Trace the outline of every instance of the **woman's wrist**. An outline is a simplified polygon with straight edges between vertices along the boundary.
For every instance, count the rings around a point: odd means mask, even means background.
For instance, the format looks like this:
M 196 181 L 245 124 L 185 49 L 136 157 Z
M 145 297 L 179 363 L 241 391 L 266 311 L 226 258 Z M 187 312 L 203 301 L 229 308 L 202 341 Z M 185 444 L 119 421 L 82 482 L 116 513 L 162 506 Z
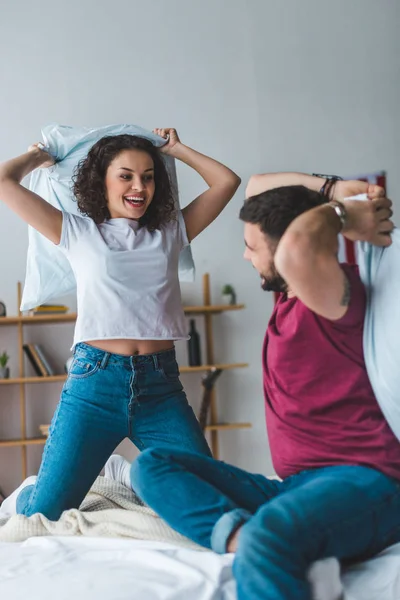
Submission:
M 20 183 L 22 179 L 36 169 L 40 167 L 48 161 L 47 155 L 38 148 L 32 148 L 32 149 L 16 158 L 10 160 L 2 164 L 0 168 L 0 176 L 5 179 L 10 179 Z
M 169 150 L 168 155 L 173 157 L 174 158 L 179 160 L 183 160 L 187 150 L 190 150 L 188 146 L 185 146 L 182 142 L 178 142 Z
M 47 162 L 49 161 L 49 155 L 44 151 L 39 148 L 35 147 L 35 148 L 31 150 L 27 153 L 32 155 L 32 158 L 29 164 L 33 165 L 33 169 L 32 170 L 41 166 Z

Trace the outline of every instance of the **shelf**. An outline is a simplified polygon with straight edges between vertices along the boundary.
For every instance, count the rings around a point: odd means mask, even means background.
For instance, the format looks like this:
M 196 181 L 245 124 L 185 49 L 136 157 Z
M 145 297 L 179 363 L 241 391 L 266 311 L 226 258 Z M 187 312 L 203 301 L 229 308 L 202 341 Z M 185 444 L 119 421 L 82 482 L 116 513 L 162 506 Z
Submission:
M 64 313 L 62 314 L 56 314 L 58 315 L 49 314 L 33 316 L 22 316 L 4 317 L 0 317 L 0 326 L 4 326 L 22 323 L 32 325 L 42 323 L 53 323 L 76 322 L 76 313 Z
M 26 325 L 30 325 L 48 323 L 59 323 L 72 322 L 76 321 L 77 316 L 76 313 L 66 313 L 61 314 L 49 314 L 30 316 L 22 316 L 0 317 L 0 326 L 14 325 L 21 323 Z M 243 304 L 239 304 L 237 305 L 220 305 L 198 306 L 185 306 L 184 309 L 185 314 L 218 314 L 222 312 L 241 310 L 246 306 Z
M 8 326 L 20 323 L 21 322 L 21 318 L 19 317 L 0 317 L 0 326 Z
M 240 310 L 245 308 L 245 304 L 239 304 L 235 305 L 220 305 L 198 306 L 185 306 L 183 311 L 187 314 L 216 314 L 228 311 L 233 311 Z
M 25 383 L 23 384 L 32 383 L 47 383 L 63 381 L 66 379 L 66 375 L 62 374 L 62 375 L 49 376 L 45 377 L 28 377 L 20 378 L 0 379 L 0 385 L 7 385 L 18 384 Z
M 39 438 L 17 439 L 4 440 L 0 440 L 0 447 L 15 447 L 33 445 L 43 445 L 47 442 L 47 437 L 39 437 Z M 252 427 L 251 423 L 224 423 L 205 427 L 206 431 L 229 430 L 248 428 Z
M 38 315 L 34 316 L 23 316 L 19 317 L 21 323 L 30 325 L 35 324 L 42 323 L 56 323 L 75 322 L 77 317 L 76 313 L 67 313 L 63 314 L 59 314 L 55 315 L 51 314 Z
M 222 424 L 218 424 L 207 426 L 206 427 L 206 431 L 231 430 L 236 429 L 248 428 L 252 427 L 251 423 L 220 423 Z
M 0 440 L 0 447 L 15 447 L 33 445 L 45 445 L 47 438 L 45 437 L 39 437 L 41 438 L 16 439 L 4 440 Z
M 61 374 L 61 375 L 37 377 L 14 378 L 6 379 L 0 379 L 0 385 L 4 385 L 36 383 L 49 383 L 66 381 L 66 374 Z M 249 365 L 246 363 L 237 363 L 235 364 L 226 364 L 204 365 L 193 367 L 187 367 L 185 366 L 180 368 L 180 372 L 183 373 L 199 372 L 208 371 L 214 369 L 229 370 L 237 368 L 244 368 Z
M 248 363 L 233 363 L 231 364 L 224 364 L 206 365 L 202 365 L 194 367 L 190 367 L 186 366 L 180 367 L 180 372 L 183 373 L 196 372 L 200 372 L 207 371 L 215 369 L 228 370 L 239 368 L 244 368 L 248 367 Z

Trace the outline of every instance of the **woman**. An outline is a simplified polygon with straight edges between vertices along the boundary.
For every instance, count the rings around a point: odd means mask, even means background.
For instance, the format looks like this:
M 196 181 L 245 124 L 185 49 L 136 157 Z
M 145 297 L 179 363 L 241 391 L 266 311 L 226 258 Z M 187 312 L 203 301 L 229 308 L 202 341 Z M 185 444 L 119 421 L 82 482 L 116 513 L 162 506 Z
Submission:
M 216 218 L 232 197 L 241 180 L 228 168 L 182 144 L 175 129 L 158 129 L 154 132 L 169 140 L 161 150 L 195 169 L 210 187 L 181 211 L 176 211 L 168 175 L 159 152 L 149 141 L 135 136 L 123 135 L 101 138 L 78 166 L 73 179 L 73 189 L 82 216 L 63 213 L 20 184 L 21 180 L 34 169 L 54 165 L 53 158 L 37 145 L 31 146 L 26 154 L 0 165 L 0 198 L 18 215 L 64 251 L 76 276 L 78 313 L 74 337 L 74 358 L 52 422 L 36 484 L 23 489 L 18 498 L 16 511 L 27 516 L 40 512 L 55 521 L 65 509 L 78 507 L 112 451 L 127 436 L 140 450 L 157 445 L 174 446 L 209 455 L 210 451 L 180 383 L 174 348 L 174 339 L 188 339 L 178 280 L 178 260 L 181 249 L 188 244 Z

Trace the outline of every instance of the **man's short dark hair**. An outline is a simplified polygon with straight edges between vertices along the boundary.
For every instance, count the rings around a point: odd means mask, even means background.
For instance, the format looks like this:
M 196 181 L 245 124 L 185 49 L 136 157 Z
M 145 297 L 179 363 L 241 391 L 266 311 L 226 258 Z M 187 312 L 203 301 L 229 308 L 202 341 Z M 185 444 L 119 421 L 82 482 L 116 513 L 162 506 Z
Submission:
M 261 230 L 268 236 L 273 239 L 279 240 L 281 238 L 291 222 L 301 214 L 326 202 L 326 198 L 318 192 L 310 190 L 303 186 L 285 186 L 266 191 L 251 197 L 246 201 L 241 209 L 239 217 L 242 221 L 259 225 Z

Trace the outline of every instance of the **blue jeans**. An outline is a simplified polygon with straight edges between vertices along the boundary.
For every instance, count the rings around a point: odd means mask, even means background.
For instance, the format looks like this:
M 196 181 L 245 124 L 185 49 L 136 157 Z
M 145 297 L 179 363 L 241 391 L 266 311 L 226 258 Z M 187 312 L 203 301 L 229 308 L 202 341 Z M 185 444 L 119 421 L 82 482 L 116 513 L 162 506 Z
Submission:
M 29 516 L 38 512 L 55 521 L 64 510 L 78 507 L 109 457 L 119 443 L 127 436 L 141 450 L 158 445 L 171 446 L 211 456 L 209 448 L 192 409 L 189 405 L 179 378 L 179 370 L 173 349 L 149 355 L 126 356 L 109 353 L 82 343 L 76 346 L 73 361 L 51 424 L 49 437 L 46 443 L 36 484 L 22 490 L 17 501 L 17 512 Z
M 311 592 L 306 574 L 313 561 L 328 557 L 336 557 L 342 561 L 360 560 L 372 556 L 392 544 L 400 541 L 400 483 L 371 468 L 356 466 L 335 466 L 301 472 L 282 481 L 268 479 L 261 475 L 255 475 L 205 456 L 167 448 L 153 448 L 142 453 L 131 466 L 131 483 L 142 499 L 176 530 L 198 543 L 219 553 L 225 553 L 230 535 L 240 527 L 238 547 L 233 567 L 237 583 L 239 600 L 309 600 Z

